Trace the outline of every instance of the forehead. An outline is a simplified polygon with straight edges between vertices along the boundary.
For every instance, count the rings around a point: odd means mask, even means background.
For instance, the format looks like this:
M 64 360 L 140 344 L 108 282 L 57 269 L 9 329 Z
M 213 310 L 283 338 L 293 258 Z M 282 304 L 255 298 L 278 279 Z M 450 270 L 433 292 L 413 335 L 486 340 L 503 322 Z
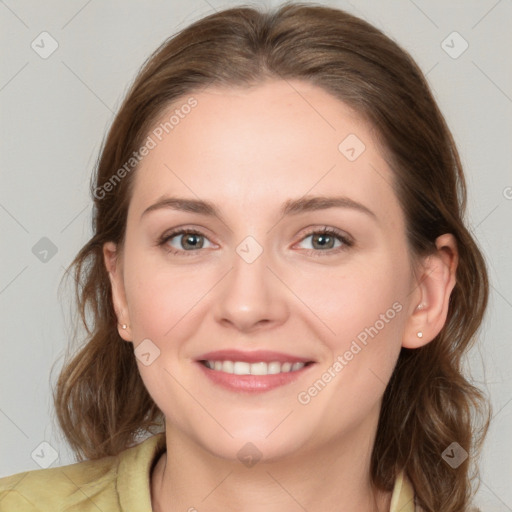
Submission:
M 221 208 L 246 209 L 264 205 L 272 210 L 274 202 L 277 209 L 287 199 L 310 195 L 345 195 L 372 208 L 376 213 L 392 222 L 401 212 L 391 184 L 393 176 L 378 147 L 370 126 L 348 106 L 317 86 L 299 81 L 271 81 L 249 88 L 211 88 L 180 98 L 161 115 L 148 135 L 155 145 L 142 160 L 136 172 L 131 209 L 141 212 L 150 204 L 166 194 L 207 199 L 220 204 Z

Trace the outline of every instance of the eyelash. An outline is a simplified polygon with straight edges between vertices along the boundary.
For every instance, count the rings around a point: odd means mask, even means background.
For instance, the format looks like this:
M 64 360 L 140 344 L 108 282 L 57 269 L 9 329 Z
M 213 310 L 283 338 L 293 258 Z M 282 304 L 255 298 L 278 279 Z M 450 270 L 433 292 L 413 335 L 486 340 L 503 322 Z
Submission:
M 354 242 L 337 229 L 328 227 L 325 227 L 310 231 L 303 236 L 300 241 L 302 241 L 312 235 L 318 234 L 331 236 L 338 239 L 343 245 L 334 249 L 320 250 L 311 249 L 305 250 L 307 254 L 315 256 L 328 256 L 340 253 L 341 251 L 346 251 L 354 245 Z M 193 234 L 207 238 L 203 233 L 195 229 L 192 228 L 188 229 L 178 229 L 165 234 L 158 240 L 157 245 L 160 246 L 165 246 L 164 249 L 168 252 L 174 255 L 192 256 L 196 254 L 199 250 L 182 251 L 184 250 L 177 250 L 166 245 L 168 241 L 179 235 L 189 234 Z

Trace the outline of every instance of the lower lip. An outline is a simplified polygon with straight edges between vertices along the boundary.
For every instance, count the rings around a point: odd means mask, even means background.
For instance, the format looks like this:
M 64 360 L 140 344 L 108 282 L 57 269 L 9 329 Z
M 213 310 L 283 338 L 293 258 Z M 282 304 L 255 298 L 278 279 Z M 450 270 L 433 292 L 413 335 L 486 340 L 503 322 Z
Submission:
M 311 363 L 299 370 L 267 375 L 238 375 L 210 369 L 200 362 L 197 362 L 200 368 L 208 378 L 216 384 L 221 386 L 231 391 L 239 392 L 258 393 L 269 391 L 292 382 L 296 380 L 306 373 L 315 363 Z

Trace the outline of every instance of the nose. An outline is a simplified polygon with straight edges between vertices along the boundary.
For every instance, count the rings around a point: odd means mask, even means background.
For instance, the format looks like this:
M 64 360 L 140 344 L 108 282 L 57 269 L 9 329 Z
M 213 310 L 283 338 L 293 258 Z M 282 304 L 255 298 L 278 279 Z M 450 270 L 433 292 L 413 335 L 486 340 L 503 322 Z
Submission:
M 282 281 L 276 276 L 276 272 L 267 256 L 267 252 L 264 250 L 254 261 L 249 262 L 235 252 L 232 259 L 232 268 L 219 285 L 218 293 L 215 299 L 215 320 L 225 326 L 230 326 L 244 332 L 248 332 L 280 325 L 285 322 L 289 315 L 289 293 Z

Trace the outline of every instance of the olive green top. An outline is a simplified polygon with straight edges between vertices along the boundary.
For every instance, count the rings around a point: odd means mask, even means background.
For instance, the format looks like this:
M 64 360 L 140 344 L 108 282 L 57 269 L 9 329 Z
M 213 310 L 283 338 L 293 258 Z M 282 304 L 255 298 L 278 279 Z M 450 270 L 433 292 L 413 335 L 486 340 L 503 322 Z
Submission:
M 116 456 L 80 462 L 59 467 L 27 471 L 0 479 L 0 512 L 119 512 L 151 512 L 150 477 L 153 466 L 166 448 L 165 434 L 161 433 L 148 438 L 136 446 L 126 449 Z M 395 482 L 391 503 L 390 512 L 415 512 L 413 488 L 404 474 L 400 473 Z

